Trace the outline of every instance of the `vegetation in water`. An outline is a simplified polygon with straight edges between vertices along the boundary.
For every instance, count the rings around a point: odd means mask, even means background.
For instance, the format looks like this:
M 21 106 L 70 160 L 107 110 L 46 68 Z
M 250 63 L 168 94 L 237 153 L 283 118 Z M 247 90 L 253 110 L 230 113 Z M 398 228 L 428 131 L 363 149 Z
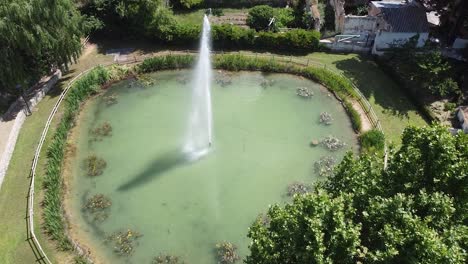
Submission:
M 216 79 L 216 83 L 220 85 L 221 87 L 225 87 L 231 85 L 232 83 L 232 79 L 231 75 L 225 72 L 221 72 L 221 73 L 217 75 Z
M 176 79 L 176 80 L 179 84 L 183 84 L 184 85 L 188 83 L 189 81 L 189 77 L 188 77 L 184 75 L 185 76 L 178 76 Z
M 161 254 L 153 258 L 152 264 L 184 264 L 187 262 L 182 261 L 180 257 L 172 255 L 165 254 Z
M 237 253 L 237 246 L 229 242 L 224 241 L 224 242 L 217 243 L 215 246 L 217 251 L 218 263 L 223 264 L 231 264 L 237 262 L 240 258 L 238 254 Z
M 275 80 L 269 79 L 264 79 L 260 82 L 262 83 L 260 84 L 262 88 L 265 88 L 273 86 L 276 82 Z
M 93 155 L 88 156 L 84 161 L 88 176 L 98 176 L 102 174 L 107 165 L 106 161 L 103 159 L 93 154 Z
M 304 98 L 311 98 L 314 94 L 311 90 L 306 87 L 301 87 L 296 89 L 296 94 L 301 97 Z
M 106 121 L 97 127 L 92 130 L 91 133 L 94 137 L 94 140 L 100 140 L 105 137 L 110 136 L 112 132 L 112 128 L 111 124 L 107 121 Z
M 430 127 L 407 127 L 403 133 L 401 148 L 389 156 L 387 169 L 383 168 L 383 158 L 365 155 L 355 158 L 350 152 L 337 167 L 333 175 L 316 185 L 313 192 L 295 197 L 294 201 L 286 205 L 272 205 L 267 212 L 271 222 L 266 226 L 259 219 L 250 227 L 248 236 L 251 240 L 250 253 L 244 261 L 248 264 L 286 263 L 319 263 L 325 260 L 331 263 L 402 263 L 411 260 L 421 263 L 444 263 L 465 264 L 467 257 L 467 245 L 468 193 L 466 172 L 468 171 L 468 135 L 460 133 L 454 136 L 444 126 L 436 125 Z
M 113 94 L 115 93 L 111 94 L 110 94 L 103 97 L 103 99 L 106 105 L 109 106 L 116 104 L 118 102 L 118 98 L 117 94 Z
M 328 136 L 321 140 L 321 144 L 326 148 L 331 151 L 336 151 L 346 146 L 346 144 L 338 139 L 338 138 L 332 136 Z
M 97 194 L 86 200 L 84 207 L 84 209 L 93 216 L 94 221 L 103 221 L 108 218 L 109 214 L 109 210 L 112 204 L 111 199 L 106 196 L 102 194 Z
M 140 86 L 145 87 L 147 87 L 153 85 L 155 82 L 156 81 L 149 76 L 147 75 L 138 75 L 137 77 L 137 81 Z
M 311 188 L 311 186 L 307 184 L 299 182 L 295 182 L 291 184 L 288 187 L 287 195 L 291 197 L 295 195 L 296 194 L 304 194 L 310 192 Z
M 112 244 L 115 253 L 120 256 L 125 257 L 131 256 L 134 252 L 137 245 L 138 240 L 142 235 L 139 233 L 130 229 L 123 231 L 118 231 L 108 236 L 105 240 L 106 243 Z
M 330 113 L 326 112 L 322 112 L 320 115 L 320 120 L 319 118 L 320 123 L 327 125 L 331 125 L 333 120 L 332 115 Z
M 332 175 L 334 170 L 334 167 L 336 163 L 336 159 L 334 157 L 330 156 L 324 156 L 314 163 L 314 168 L 315 172 L 319 174 L 322 177 L 328 177 Z

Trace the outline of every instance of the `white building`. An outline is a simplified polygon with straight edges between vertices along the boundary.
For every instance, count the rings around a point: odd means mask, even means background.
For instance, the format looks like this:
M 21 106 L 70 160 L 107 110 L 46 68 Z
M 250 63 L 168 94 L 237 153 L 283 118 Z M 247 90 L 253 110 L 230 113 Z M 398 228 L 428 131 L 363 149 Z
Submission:
M 425 8 L 418 3 L 410 0 L 406 1 L 397 1 L 385 0 L 383 1 L 371 1 L 369 9 L 369 16 L 376 17 L 375 38 L 372 53 L 377 54 L 381 54 L 384 50 L 396 45 L 400 45 L 405 43 L 412 37 L 419 35 L 417 47 L 423 47 L 429 35 L 429 25 L 426 14 Z

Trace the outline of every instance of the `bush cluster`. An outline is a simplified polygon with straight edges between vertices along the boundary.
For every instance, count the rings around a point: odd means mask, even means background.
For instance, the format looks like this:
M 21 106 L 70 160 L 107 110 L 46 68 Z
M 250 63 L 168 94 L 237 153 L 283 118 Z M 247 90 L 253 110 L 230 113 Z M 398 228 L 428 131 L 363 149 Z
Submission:
M 376 129 L 373 129 L 362 134 L 359 138 L 360 143 L 362 152 L 371 154 L 374 153 L 381 153 L 384 151 L 385 145 L 385 138 L 384 133 Z

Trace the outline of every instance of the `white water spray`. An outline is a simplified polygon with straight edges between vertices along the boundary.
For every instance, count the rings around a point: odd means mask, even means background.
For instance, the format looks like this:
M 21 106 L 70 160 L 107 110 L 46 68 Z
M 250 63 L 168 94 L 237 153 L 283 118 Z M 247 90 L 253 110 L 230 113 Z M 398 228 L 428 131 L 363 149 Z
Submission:
M 195 70 L 192 95 L 192 105 L 189 120 L 187 137 L 185 143 L 184 150 L 194 158 L 198 158 L 206 154 L 212 144 L 212 118 L 211 95 L 210 89 L 212 77 L 212 70 L 210 58 L 210 47 L 209 49 L 210 33 L 211 27 L 207 16 L 204 15 L 203 29 L 200 47 L 200 55 Z

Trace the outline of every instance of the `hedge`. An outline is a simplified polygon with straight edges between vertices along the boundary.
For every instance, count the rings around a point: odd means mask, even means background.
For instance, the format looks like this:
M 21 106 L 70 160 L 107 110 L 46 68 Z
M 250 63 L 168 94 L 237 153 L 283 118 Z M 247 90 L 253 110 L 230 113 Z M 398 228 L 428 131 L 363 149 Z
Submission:
M 237 48 L 246 48 L 254 50 L 257 49 L 281 50 L 294 51 L 317 51 L 320 47 L 319 43 L 320 39 L 320 33 L 314 30 L 294 29 L 284 33 L 264 32 L 256 32 L 255 30 L 228 24 L 212 25 L 212 33 L 213 47 L 216 49 Z M 146 34 L 150 38 L 169 44 L 191 47 L 198 45 L 199 37 L 201 33 L 201 27 L 197 25 L 175 23 L 163 28 L 150 28 Z

